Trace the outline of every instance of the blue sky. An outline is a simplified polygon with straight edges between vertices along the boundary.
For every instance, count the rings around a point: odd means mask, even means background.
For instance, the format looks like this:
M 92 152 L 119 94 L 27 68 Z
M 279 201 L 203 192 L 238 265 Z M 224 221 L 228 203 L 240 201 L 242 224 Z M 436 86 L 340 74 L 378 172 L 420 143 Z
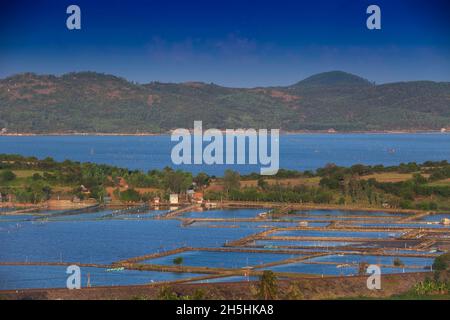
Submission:
M 22 72 L 30 72 L 58 74 L 74 71 L 96 71 L 118 75 L 142 83 L 153 81 L 172 82 L 195 81 L 213 82 L 221 85 L 245 87 L 292 84 L 312 74 L 332 70 L 342 70 L 362 76 L 378 83 L 414 80 L 450 81 L 450 5 L 448 0 L 394 0 L 384 1 L 346 0 L 324 1 L 208 0 L 185 1 L 135 0 L 86 0 L 39 0 L 31 1 L 19 0 L 1 4 L 0 21 L 0 78 Z M 66 28 L 66 7 L 71 4 L 79 4 L 82 14 L 82 30 L 70 31 Z M 382 30 L 371 31 L 366 28 L 366 7 L 371 4 L 380 5 L 382 14 Z

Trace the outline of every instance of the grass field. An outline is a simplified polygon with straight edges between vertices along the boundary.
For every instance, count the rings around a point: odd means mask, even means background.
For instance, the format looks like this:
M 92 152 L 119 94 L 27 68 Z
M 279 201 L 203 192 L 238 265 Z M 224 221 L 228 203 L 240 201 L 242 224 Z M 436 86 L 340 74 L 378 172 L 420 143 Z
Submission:
M 12 181 L 4 182 L 0 182 L 0 187 L 5 187 L 17 189 L 27 185 L 32 181 L 32 176 L 37 173 L 38 174 L 43 175 L 44 171 L 32 170 L 11 170 L 16 175 L 16 179 Z M 70 186 L 52 185 L 52 190 L 55 192 L 70 192 L 75 186 Z M 0 174 L 1 172 L 4 170 L 0 170 Z
M 20 187 L 28 183 L 31 177 L 36 173 L 43 174 L 43 171 L 27 170 L 13 170 L 12 172 L 16 175 L 16 179 L 12 181 L 6 182 L 0 182 L 0 187 Z M 0 170 L 0 174 L 3 171 L 5 170 Z
M 389 172 L 387 173 L 378 173 L 365 176 L 361 177 L 363 179 L 367 180 L 372 178 L 378 181 L 379 182 L 400 182 L 408 180 L 412 178 L 413 174 L 411 173 L 405 173 Z
M 450 184 L 450 178 L 447 179 L 435 181 L 431 183 L 427 184 L 430 186 L 449 186 Z
M 43 175 L 44 172 L 43 171 L 29 170 L 16 170 L 12 172 L 14 172 L 18 178 L 27 178 L 31 177 L 35 174 L 38 174 Z
M 43 175 L 43 171 L 31 170 L 14 170 L 12 171 L 16 176 L 18 178 L 27 178 L 32 176 L 36 173 Z M 2 172 L 1 170 L 0 173 Z

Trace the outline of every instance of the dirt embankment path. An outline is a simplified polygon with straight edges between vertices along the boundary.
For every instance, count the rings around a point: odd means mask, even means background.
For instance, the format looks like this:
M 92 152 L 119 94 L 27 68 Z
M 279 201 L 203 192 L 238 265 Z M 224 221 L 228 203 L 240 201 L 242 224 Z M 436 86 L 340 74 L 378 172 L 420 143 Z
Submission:
M 79 290 L 57 289 L 39 289 L 15 291 L 6 291 L 0 292 L 0 299 L 80 299 L 84 300 L 137 299 L 157 299 L 162 287 L 170 287 L 172 291 L 180 295 L 192 295 L 200 289 L 203 293 L 206 299 L 255 299 L 255 287 L 258 282 L 238 282 L 232 283 L 188 284 L 184 283 L 170 284 L 161 284 L 134 286 L 106 287 L 87 288 Z M 433 277 L 432 273 L 422 273 L 424 272 L 381 276 L 381 290 L 368 290 L 366 284 L 367 276 L 343 277 L 309 278 L 278 281 L 278 285 L 281 299 L 299 298 L 304 299 L 329 299 L 363 297 L 374 297 L 385 298 L 397 294 L 405 293 L 412 288 L 414 284 L 428 277 Z M 449 276 L 445 273 L 444 278 Z

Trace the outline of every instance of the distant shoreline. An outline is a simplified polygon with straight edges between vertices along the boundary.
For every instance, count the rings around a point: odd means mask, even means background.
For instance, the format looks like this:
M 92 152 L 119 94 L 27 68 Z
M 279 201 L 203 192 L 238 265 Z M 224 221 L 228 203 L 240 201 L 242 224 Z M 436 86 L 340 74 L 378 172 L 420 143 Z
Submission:
M 308 130 L 286 131 L 280 130 L 280 135 L 315 134 L 327 134 L 331 135 L 340 134 L 428 134 L 439 133 L 446 134 L 450 133 L 450 130 L 442 132 L 441 130 L 385 130 L 363 131 L 339 131 L 319 130 L 311 131 L 313 130 Z M 147 132 L 143 133 L 106 133 L 84 132 L 60 132 L 38 133 L 6 133 L 0 134 L 0 137 L 15 137 L 42 136 L 163 136 L 170 135 L 172 131 L 166 131 L 168 132 L 156 133 Z M 220 132 L 225 133 L 224 128 Z

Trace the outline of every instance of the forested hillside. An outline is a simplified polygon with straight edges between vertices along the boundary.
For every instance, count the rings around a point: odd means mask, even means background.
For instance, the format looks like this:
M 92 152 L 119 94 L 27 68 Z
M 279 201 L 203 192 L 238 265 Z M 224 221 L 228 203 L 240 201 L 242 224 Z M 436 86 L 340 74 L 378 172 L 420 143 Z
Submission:
M 137 84 L 118 77 L 91 72 L 73 73 L 57 76 L 50 75 L 20 74 L 0 80 L 0 128 L 6 128 L 9 133 L 68 133 L 72 132 L 107 133 L 120 133 L 165 132 L 174 128 L 184 127 L 191 128 L 194 120 L 203 120 L 204 127 L 225 128 L 280 128 L 284 130 L 327 130 L 332 128 L 338 131 L 409 130 L 434 130 L 450 126 L 450 83 L 441 83 L 426 81 L 406 82 L 376 85 L 360 77 L 340 71 L 335 71 L 315 75 L 290 86 L 259 88 L 229 88 L 216 85 L 196 82 L 175 84 L 154 82 L 147 84 Z

